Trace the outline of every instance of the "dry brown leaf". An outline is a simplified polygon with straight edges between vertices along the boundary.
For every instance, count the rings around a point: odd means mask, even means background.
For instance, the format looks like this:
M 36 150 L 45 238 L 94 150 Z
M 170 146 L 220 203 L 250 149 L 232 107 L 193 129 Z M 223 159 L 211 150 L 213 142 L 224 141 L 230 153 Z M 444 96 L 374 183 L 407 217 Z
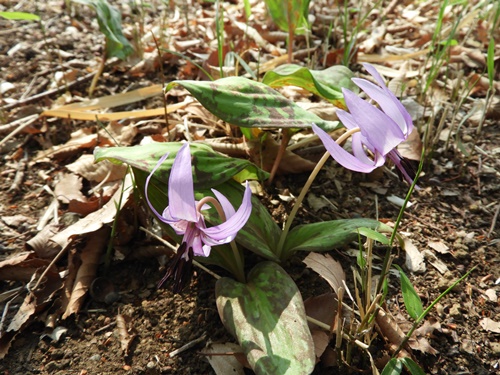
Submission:
M 449 271 L 448 267 L 447 266 L 444 262 L 437 258 L 435 254 L 430 250 L 427 249 L 422 252 L 426 260 L 442 274 L 444 274 Z
M 105 180 L 109 182 L 115 181 L 121 179 L 125 176 L 128 167 L 124 164 L 114 164 L 107 160 L 96 163 L 93 155 L 89 154 L 84 154 L 73 163 L 66 165 L 66 168 L 72 172 L 81 176 L 90 181 L 101 182 Z
M 54 295 L 62 287 L 62 281 L 57 271 L 50 271 L 45 273 L 43 279 L 36 290 L 29 291 L 23 302 L 10 322 L 5 332 L 0 337 L 0 360 L 8 353 L 10 344 L 17 334 L 19 332 L 30 324 L 36 317 L 37 313 L 44 310 L 51 301 Z M 32 280 L 37 280 L 41 277 L 43 270 L 36 270 L 32 275 Z
M 376 323 L 382 335 L 389 343 L 391 351 L 395 351 L 399 346 L 403 342 L 405 335 L 394 318 L 387 312 L 382 309 L 379 309 L 376 318 Z M 408 357 L 410 355 L 407 350 L 403 348 L 398 356 Z
M 500 333 L 500 322 L 493 321 L 492 319 L 488 318 L 484 318 L 480 320 L 479 323 L 483 329 L 487 331 L 496 333 Z
M 330 341 L 329 335 L 323 330 L 317 329 L 315 329 L 311 331 L 311 332 L 313 340 L 316 358 L 319 359 L 323 354 L 328 346 L 328 345 Z
M 66 204 L 73 200 L 82 202 L 86 202 L 87 198 L 81 193 L 82 185 L 82 178 L 70 173 L 66 174 L 62 174 L 59 180 L 55 185 L 54 192 L 59 201 Z
M 237 356 L 244 357 L 243 349 L 237 344 L 227 342 L 229 343 L 207 343 L 207 344 L 202 354 L 206 356 L 216 375 L 224 375 L 228 374 L 243 375 L 245 374 L 243 364 L 238 360 Z
M 426 268 L 423 255 L 413 243 L 409 238 L 404 238 L 404 246 L 406 255 L 405 260 L 405 264 L 409 271 L 414 273 L 418 273 L 425 272 Z
M 338 301 L 334 294 L 330 292 L 317 296 L 307 298 L 304 302 L 306 313 L 307 316 L 317 320 L 329 326 L 333 327 L 336 314 L 337 316 Z M 310 328 L 316 328 L 316 325 L 312 323 L 308 323 Z
M 105 249 L 109 240 L 110 228 L 105 226 L 87 236 L 87 242 L 80 255 L 81 263 L 80 267 L 78 269 L 69 301 L 62 318 L 65 319 L 74 313 L 78 312 L 89 289 L 91 284 L 95 277 L 101 255 Z
M 329 254 L 310 253 L 303 261 L 307 266 L 312 269 L 328 282 L 331 287 L 335 293 L 338 293 L 339 288 L 345 288 L 345 274 L 340 263 L 332 258 Z
M 430 335 L 436 330 L 440 332 L 442 331 L 440 322 L 436 319 L 432 317 L 428 318 L 430 319 L 425 320 L 422 326 L 415 330 L 415 335 L 418 337 L 425 337 Z
M 0 280 L 8 280 L 29 282 L 37 270 L 47 267 L 50 263 L 49 260 L 37 258 L 35 252 L 30 251 L 17 254 L 13 257 L 0 262 Z
M 51 223 L 46 226 L 37 234 L 33 238 L 26 242 L 25 247 L 29 250 L 35 252 L 38 258 L 51 259 L 60 251 L 60 247 L 50 240 L 58 231 L 60 227 L 58 224 Z
M 400 144 L 397 148 L 401 155 L 402 156 L 410 160 L 419 161 L 421 157 L 422 153 L 422 147 L 423 147 L 417 127 L 412 132 L 405 141 Z
M 118 188 L 112 198 L 99 210 L 88 215 L 84 218 L 55 235 L 51 240 L 63 248 L 65 248 L 71 241 L 73 236 L 94 232 L 101 228 L 105 224 L 110 223 L 114 220 L 117 210 L 121 209 L 127 202 L 133 191 L 132 186 L 131 178 L 128 174 L 124 180 L 123 188 Z M 120 201 L 121 196 L 121 207 L 116 207 Z
M 436 251 L 441 254 L 446 254 L 450 253 L 449 248 L 444 242 L 440 241 L 429 241 L 428 244 L 428 246 Z
M 130 347 L 133 341 L 136 336 L 135 334 L 130 334 L 127 328 L 127 320 L 131 320 L 119 313 L 116 318 L 117 327 L 118 333 L 120 340 L 121 349 L 125 357 L 129 356 Z

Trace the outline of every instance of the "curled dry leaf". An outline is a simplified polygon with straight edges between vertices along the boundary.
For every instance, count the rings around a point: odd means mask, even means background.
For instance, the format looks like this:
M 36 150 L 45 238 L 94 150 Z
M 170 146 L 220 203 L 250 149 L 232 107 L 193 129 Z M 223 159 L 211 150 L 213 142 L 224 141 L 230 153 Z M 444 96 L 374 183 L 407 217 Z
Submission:
M 446 244 L 441 241 L 429 241 L 428 244 L 428 246 L 436 251 L 441 254 L 446 254 L 450 253 L 449 248 Z
M 345 274 L 340 263 L 332 258 L 329 254 L 310 253 L 303 261 L 306 265 L 317 273 L 328 282 L 328 283 L 336 294 L 340 287 L 345 287 Z
M 60 247 L 50 240 L 59 230 L 59 225 L 53 224 L 55 223 L 51 223 L 46 226 L 37 234 L 33 238 L 26 242 L 25 247 L 29 250 L 35 252 L 38 258 L 47 259 L 51 259 L 60 251 Z
M 67 174 L 62 174 L 59 180 L 55 185 L 54 192 L 59 201 L 66 204 L 73 200 L 84 202 L 88 199 L 81 193 L 82 185 L 82 178 L 70 173 Z
M 334 328 L 335 317 L 337 314 L 338 305 L 338 301 L 334 294 L 330 292 L 317 296 L 307 298 L 304 302 L 305 307 L 307 316 L 315 319 L 333 328 Z M 309 322 L 309 327 L 312 329 L 317 327 L 313 324 Z
M 425 272 L 426 268 L 423 255 L 413 243 L 409 238 L 405 238 L 404 241 L 406 257 L 405 260 L 405 264 L 409 271 L 415 273 L 420 273 Z
M 487 331 L 496 333 L 500 333 L 500 322 L 493 321 L 492 319 L 488 318 L 484 318 L 480 320 L 479 323 L 483 329 Z
M 35 252 L 30 251 L 18 254 L 10 258 L 0 262 L 0 280 L 7 280 L 29 282 L 37 270 L 47 267 L 50 264 L 49 260 L 37 258 Z M 56 270 L 54 266 L 54 273 Z
M 78 312 L 89 289 L 91 284 L 95 277 L 101 254 L 103 253 L 109 240 L 110 228 L 105 226 L 95 232 L 90 234 L 87 238 L 87 242 L 80 255 L 81 264 L 77 272 L 70 298 L 67 305 L 62 307 L 66 310 L 61 318 L 65 319 L 74 313 Z
M 65 248 L 71 242 L 73 237 L 83 234 L 95 232 L 105 224 L 110 223 L 114 220 L 117 210 L 121 209 L 126 203 L 133 192 L 131 178 L 128 174 L 124 180 L 122 188 L 118 188 L 112 198 L 99 210 L 88 215 L 84 218 L 55 235 L 51 240 L 62 248 Z M 121 207 L 117 206 L 121 200 Z
M 99 183 L 105 180 L 109 182 L 119 180 L 125 176 L 128 167 L 124 164 L 114 164 L 106 160 L 96 163 L 93 155 L 89 154 L 84 154 L 74 162 L 66 166 L 67 169 L 81 176 L 90 181 L 94 181 Z
M 216 375 L 224 375 L 228 374 L 241 375 L 245 375 L 244 366 L 240 361 L 247 362 L 242 348 L 238 345 L 234 343 L 226 342 L 228 343 L 207 343 L 207 344 L 202 354 L 206 356 Z M 246 367 L 249 367 L 248 362 Z
M 57 270 L 46 272 L 43 279 L 40 283 L 37 289 L 29 291 L 19 308 L 10 322 L 4 333 L 1 328 L 0 343 L 0 359 L 4 358 L 8 351 L 12 341 L 19 332 L 30 324 L 36 317 L 36 313 L 44 310 L 50 302 L 57 291 L 61 289 L 62 285 L 62 281 Z M 42 275 L 43 269 L 39 269 L 32 274 L 32 280 L 38 280 Z
M 135 334 L 130 334 L 127 328 L 127 320 L 131 320 L 130 319 L 119 313 L 116 318 L 117 327 L 118 333 L 120 339 L 121 349 L 125 357 L 129 355 L 130 347 L 132 342 L 136 336 Z

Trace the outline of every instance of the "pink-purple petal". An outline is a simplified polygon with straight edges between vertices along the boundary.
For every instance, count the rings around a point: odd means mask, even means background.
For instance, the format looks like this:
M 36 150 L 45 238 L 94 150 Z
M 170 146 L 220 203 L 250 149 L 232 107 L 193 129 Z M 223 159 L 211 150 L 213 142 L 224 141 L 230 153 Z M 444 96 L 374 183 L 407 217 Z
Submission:
M 219 202 L 222 208 L 225 215 L 226 219 L 228 219 L 234 215 L 236 211 L 235 210 L 233 206 L 230 202 L 223 194 L 218 191 L 214 189 L 212 189 L 212 191 Z
M 351 130 L 359 127 L 357 123 L 355 121 L 350 113 L 346 111 L 340 109 L 336 112 L 338 117 L 342 123 L 347 129 Z
M 334 141 L 327 133 L 313 123 L 312 128 L 314 132 L 321 140 L 323 144 L 327 150 L 336 161 L 344 167 L 351 170 L 359 172 L 368 173 L 374 170 L 376 168 L 372 165 L 369 165 L 364 163 L 354 156 L 345 150 Z
M 347 90 L 343 90 L 346 103 L 353 118 L 360 128 L 362 134 L 366 137 L 376 150 L 385 155 L 405 139 L 401 129 L 392 119 L 380 110 L 357 96 L 353 93 Z
M 188 142 L 179 149 L 172 166 L 169 180 L 168 191 L 170 212 L 173 219 L 182 219 L 190 221 L 197 221 L 197 216 L 196 205 L 194 195 L 190 149 Z
M 162 219 L 162 215 L 155 209 L 151 202 L 149 198 L 148 188 L 149 188 L 150 181 L 156 171 L 169 155 L 169 153 L 163 155 L 157 163 L 156 165 L 146 179 L 145 184 L 145 195 L 146 201 L 148 205 L 155 215 L 160 219 Z
M 227 243 L 234 239 L 237 233 L 246 223 L 251 213 L 252 208 L 251 199 L 251 190 L 247 181 L 242 203 L 235 214 L 219 225 L 208 228 L 199 228 L 205 235 L 205 243 L 211 245 Z

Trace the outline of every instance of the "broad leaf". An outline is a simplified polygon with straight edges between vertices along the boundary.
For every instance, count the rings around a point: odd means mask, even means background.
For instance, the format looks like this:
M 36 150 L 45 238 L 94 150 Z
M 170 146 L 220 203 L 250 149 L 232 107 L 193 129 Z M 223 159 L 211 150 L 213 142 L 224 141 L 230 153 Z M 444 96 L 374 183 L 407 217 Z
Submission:
M 249 179 L 253 179 L 264 180 L 269 175 L 250 162 L 242 159 L 230 158 L 215 152 L 207 145 L 195 143 L 191 143 L 190 146 L 194 171 L 193 179 L 196 188 L 207 188 L 215 186 L 233 178 L 238 181 L 242 182 Z M 155 173 L 155 177 L 163 181 L 167 184 L 171 168 L 176 155 L 182 144 L 177 142 L 169 142 L 167 143 L 152 143 L 148 145 L 129 147 L 97 148 L 94 153 L 96 161 L 107 159 L 116 163 L 126 163 L 132 167 L 149 173 L 156 165 L 159 159 L 168 152 L 169 156 Z
M 315 364 L 314 344 L 307 323 L 304 305 L 299 290 L 286 271 L 274 262 L 261 262 L 251 270 L 248 276 L 248 281 L 245 285 L 228 278 L 223 278 L 217 281 L 216 288 L 217 307 L 221 318 L 225 326 L 237 339 L 243 349 L 252 368 L 256 374 L 297 374 L 304 375 L 312 372 Z
M 105 0 L 73 0 L 71 1 L 89 6 L 96 10 L 98 23 L 100 30 L 106 37 L 106 53 L 107 57 L 116 57 L 123 60 L 133 52 L 133 48 L 124 35 L 123 35 L 121 23 L 121 15 L 117 8 L 111 5 Z
M 310 0 L 264 0 L 269 10 L 270 15 L 275 23 L 281 30 L 286 31 L 292 30 L 295 34 L 302 34 L 309 29 L 308 21 L 309 5 Z
M 375 230 L 384 228 L 382 223 L 372 219 L 346 219 L 342 220 L 337 220 L 300 225 L 293 228 L 289 233 L 285 241 L 283 248 L 282 259 L 287 259 L 294 251 L 315 251 L 319 252 L 332 250 L 333 248 L 342 246 L 358 238 L 357 229 L 365 227 Z
M 206 109 L 219 118 L 233 125 L 249 128 L 253 127 L 264 128 L 308 128 L 314 123 L 325 130 L 330 131 L 339 127 L 339 123 L 335 121 L 324 121 L 319 117 L 303 109 L 267 85 L 241 77 L 228 77 L 213 81 L 174 81 L 167 85 L 166 92 L 176 86 L 181 86 L 188 90 Z
M 416 292 L 410 280 L 399 266 L 395 264 L 395 267 L 399 270 L 400 276 L 403 299 L 406 308 L 410 316 L 415 320 L 416 320 L 422 315 L 423 311 L 423 306 L 420 298 Z
M 382 375 L 398 375 L 402 373 L 403 367 L 402 363 L 401 362 L 398 358 L 392 358 L 386 365 L 383 370 L 381 374 Z
M 403 363 L 404 365 L 412 375 L 425 375 L 425 372 L 419 367 L 417 363 L 414 362 L 411 358 L 407 357 L 402 357 L 404 358 L 399 358 L 399 361 Z
M 355 232 L 358 233 L 363 236 L 371 239 L 380 243 L 384 245 L 390 245 L 390 240 L 383 234 L 377 231 L 370 228 L 363 227 L 355 229 Z
M 324 70 L 313 70 L 293 64 L 286 64 L 276 68 L 272 71 L 267 72 L 262 81 L 264 83 L 272 87 L 297 86 L 302 88 L 322 97 L 338 107 L 346 109 L 343 97 L 342 88 L 346 88 L 354 92 L 359 92 L 358 88 L 351 79 L 354 75 L 350 69 L 344 66 L 339 65 L 330 67 Z

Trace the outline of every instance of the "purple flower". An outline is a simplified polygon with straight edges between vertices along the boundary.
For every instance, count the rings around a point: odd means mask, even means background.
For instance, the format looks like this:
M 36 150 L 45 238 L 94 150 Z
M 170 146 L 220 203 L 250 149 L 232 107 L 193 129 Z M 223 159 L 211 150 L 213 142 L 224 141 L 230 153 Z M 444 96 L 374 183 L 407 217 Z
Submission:
M 212 190 L 217 200 L 213 198 L 205 198 L 199 202 L 195 201 L 194 194 L 190 148 L 187 142 L 179 150 L 171 168 L 168 187 L 169 204 L 161 214 L 153 207 L 148 196 L 148 187 L 151 178 L 159 167 L 168 156 L 168 153 L 162 157 L 147 178 L 145 185 L 145 194 L 147 203 L 158 219 L 172 227 L 176 233 L 183 236 L 182 242 L 178 249 L 177 253 L 167 267 L 167 272 L 159 286 L 173 275 L 174 281 L 174 292 L 179 293 L 191 278 L 193 256 L 201 256 L 208 257 L 213 246 L 229 243 L 235 238 L 238 231 L 244 226 L 250 215 L 252 207 L 251 202 L 251 191 L 247 182 L 241 206 L 237 211 L 223 194 L 213 189 Z M 219 225 L 207 228 L 201 210 L 208 208 L 205 201 L 210 201 L 223 210 L 222 211 L 226 220 Z
M 411 117 L 399 100 L 386 86 L 383 79 L 373 66 L 367 64 L 363 64 L 366 70 L 371 74 L 378 84 L 378 86 L 364 79 L 352 78 L 353 82 L 380 106 L 380 109 L 360 98 L 350 90 L 343 89 L 345 101 L 350 113 L 343 110 L 337 110 L 338 117 L 348 130 L 359 128 L 361 131 L 352 135 L 352 155 L 340 146 L 324 131 L 313 123 L 312 129 L 319 136 L 327 150 L 337 162 L 346 168 L 354 171 L 368 173 L 383 165 L 387 157 L 394 163 L 405 180 L 411 183 L 415 177 L 415 173 L 408 160 L 402 157 L 396 149 L 397 145 L 407 139 L 413 129 L 413 125 Z M 370 151 L 373 156 L 369 157 L 366 150 Z

